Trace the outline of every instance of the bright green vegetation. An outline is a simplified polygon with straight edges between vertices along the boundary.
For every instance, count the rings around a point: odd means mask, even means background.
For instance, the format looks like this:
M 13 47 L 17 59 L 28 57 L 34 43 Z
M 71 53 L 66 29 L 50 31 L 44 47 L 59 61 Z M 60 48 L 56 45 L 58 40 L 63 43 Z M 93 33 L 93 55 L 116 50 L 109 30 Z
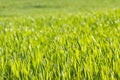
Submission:
M 87 12 L 92 10 L 93 11 L 100 10 L 104 11 L 113 8 L 111 9 L 116 8 L 120 8 L 120 0 L 0 0 L 0 16 L 7 16 L 24 15 L 54 15 L 61 14 L 72 13 Z
M 0 80 L 120 80 L 120 0 L 0 0 Z
M 120 10 L 113 10 L 111 11 L 106 12 L 108 13 L 100 12 L 93 13 L 90 15 L 83 15 L 79 14 L 75 15 L 60 16 L 38 17 L 1 17 L 0 20 L 0 80 L 4 79 L 15 80 L 19 79 L 22 80 L 31 80 L 29 79 L 36 80 L 75 80 L 80 80 L 78 79 L 85 80 L 119 80 L 120 78 L 120 14 Z

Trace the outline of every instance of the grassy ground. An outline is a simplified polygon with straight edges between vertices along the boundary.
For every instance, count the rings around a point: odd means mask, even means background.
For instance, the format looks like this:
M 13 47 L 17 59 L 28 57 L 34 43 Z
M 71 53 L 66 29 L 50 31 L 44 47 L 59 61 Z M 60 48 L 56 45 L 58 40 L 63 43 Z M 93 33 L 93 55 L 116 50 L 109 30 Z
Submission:
M 93 79 L 98 80 L 119 80 L 120 78 L 120 23 L 120 14 L 119 16 L 120 11 L 118 10 L 114 10 L 116 11 L 109 11 L 108 13 L 104 13 L 98 12 L 93 15 L 69 15 L 62 17 L 58 16 L 54 17 L 39 17 L 35 18 L 31 17 L 10 17 L 0 18 L 0 58 L 1 56 L 0 63 L 0 79 L 13 79 L 18 80 L 16 79 L 29 80 L 29 79 L 36 80 L 54 80 L 52 79 L 59 80 L 68 80 L 72 79 L 79 80 L 79 79 L 84 80 L 89 80 Z
M 115 8 L 119 8 L 120 6 L 120 1 L 118 0 L 108 0 L 110 1 L 106 0 L 0 0 L 0 15 L 9 16 L 14 15 L 12 16 L 19 15 L 50 15 L 48 14 L 53 15 L 54 13 L 54 15 L 70 13 L 78 13 L 91 11 L 102 10 L 102 11 Z
M 83 0 L 85 1 L 77 0 L 51 0 L 53 1 L 45 0 L 0 0 L 0 80 L 119 80 L 120 78 L 120 20 L 120 12 L 119 5 L 120 1 L 116 0 L 103 0 L 105 1 L 97 0 L 98 1 L 92 0 Z

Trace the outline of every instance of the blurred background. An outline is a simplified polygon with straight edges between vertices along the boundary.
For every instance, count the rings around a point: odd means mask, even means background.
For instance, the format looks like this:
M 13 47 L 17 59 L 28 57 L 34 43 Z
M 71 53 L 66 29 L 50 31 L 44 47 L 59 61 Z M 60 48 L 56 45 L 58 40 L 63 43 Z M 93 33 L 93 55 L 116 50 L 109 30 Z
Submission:
M 0 16 L 15 15 L 46 15 L 51 14 L 55 13 L 53 14 L 71 13 L 80 13 L 93 11 L 100 10 L 104 10 L 120 8 L 120 0 L 0 0 Z

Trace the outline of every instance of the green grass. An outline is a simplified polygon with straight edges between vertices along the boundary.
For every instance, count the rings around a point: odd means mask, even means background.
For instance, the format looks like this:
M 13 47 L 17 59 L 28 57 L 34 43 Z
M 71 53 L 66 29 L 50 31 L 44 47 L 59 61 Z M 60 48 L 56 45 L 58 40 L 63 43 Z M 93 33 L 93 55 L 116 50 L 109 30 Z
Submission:
M 120 8 L 120 1 L 118 0 L 0 0 L 0 16 L 11 16 L 28 15 L 56 15 L 70 13 L 78 13 L 92 11 L 100 10 L 104 11 L 112 8 L 112 9 L 116 8 Z
M 0 0 L 0 80 L 120 80 L 120 4 L 120 0 Z
M 12 80 L 19 80 L 17 79 L 24 80 L 78 80 L 119 80 L 120 78 L 120 14 L 120 10 L 110 10 L 112 11 L 100 12 L 94 12 L 90 14 L 85 15 L 81 14 L 72 14 L 64 16 L 60 16 L 38 17 L 40 16 L 35 17 L 29 16 L 31 17 L 1 17 L 0 20 L 0 75 L 0 79 L 3 80 L 7 80 L 5 79 Z

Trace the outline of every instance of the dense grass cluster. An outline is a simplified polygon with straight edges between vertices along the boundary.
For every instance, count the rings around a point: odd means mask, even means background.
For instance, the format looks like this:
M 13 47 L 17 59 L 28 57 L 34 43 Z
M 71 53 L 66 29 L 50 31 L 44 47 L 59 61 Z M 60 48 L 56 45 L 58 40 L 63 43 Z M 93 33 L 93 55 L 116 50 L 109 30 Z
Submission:
M 66 16 L 62 16 L 36 17 L 1 17 L 0 20 L 0 80 L 2 79 L 19 80 L 17 79 L 24 80 L 31 80 L 29 79 L 36 80 L 71 80 L 80 80 L 78 79 L 85 80 L 119 80 L 120 78 L 120 15 L 120 11 L 115 10 L 117 11 L 111 11 L 107 13 L 99 13 L 84 15 L 75 14 Z

